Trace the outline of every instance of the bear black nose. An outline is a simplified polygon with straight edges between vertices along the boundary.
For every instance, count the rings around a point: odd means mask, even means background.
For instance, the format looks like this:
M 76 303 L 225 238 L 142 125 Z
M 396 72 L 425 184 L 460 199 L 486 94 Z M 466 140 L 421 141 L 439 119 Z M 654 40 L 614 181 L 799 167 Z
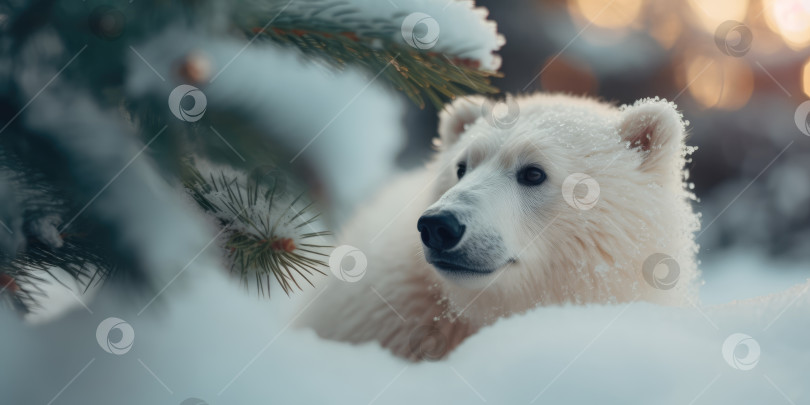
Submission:
M 431 248 L 438 250 L 448 250 L 456 246 L 461 239 L 465 230 L 465 226 L 459 223 L 458 219 L 451 213 L 445 211 L 432 214 L 424 215 L 420 217 L 417 223 L 417 228 L 421 234 L 421 238 L 424 244 Z

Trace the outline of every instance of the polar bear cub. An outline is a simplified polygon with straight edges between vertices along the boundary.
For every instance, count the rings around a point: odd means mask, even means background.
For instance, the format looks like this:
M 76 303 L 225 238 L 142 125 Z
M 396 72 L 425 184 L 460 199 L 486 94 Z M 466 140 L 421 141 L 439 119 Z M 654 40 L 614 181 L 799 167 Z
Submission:
M 400 176 L 360 212 L 340 236 L 341 243 L 358 248 L 366 265 L 363 277 L 355 283 L 333 278 L 319 291 L 303 320 L 324 338 L 352 342 L 376 341 L 396 354 L 411 359 L 441 358 L 472 333 L 499 318 L 544 305 L 630 302 L 644 300 L 669 305 L 684 305 L 696 298 L 697 271 L 694 233 L 699 227 L 698 217 L 692 210 L 685 166 L 692 149 L 685 145 L 685 123 L 673 103 L 651 98 L 620 107 L 591 99 L 563 95 L 533 94 L 499 102 L 476 96 L 456 100 L 440 113 L 438 153 L 426 167 Z M 499 106 L 508 110 L 505 115 L 495 112 Z

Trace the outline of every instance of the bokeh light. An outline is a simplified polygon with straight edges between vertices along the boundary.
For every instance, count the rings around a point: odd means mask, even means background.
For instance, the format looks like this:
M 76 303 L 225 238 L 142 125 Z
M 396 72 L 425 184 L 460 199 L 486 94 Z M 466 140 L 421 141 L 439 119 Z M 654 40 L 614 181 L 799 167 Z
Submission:
M 803 91 L 806 96 L 810 97 L 810 60 L 805 62 L 805 63 L 802 69 L 802 85 Z
M 780 34 L 787 45 L 794 49 L 800 49 L 810 44 L 810 9 L 804 0 L 766 0 L 764 12 L 768 26 L 775 32 Z
M 668 49 L 672 48 L 682 33 L 683 27 L 680 20 L 672 18 L 665 18 L 658 21 L 651 21 L 647 28 L 649 32 L 664 49 Z
M 748 0 L 689 0 L 689 4 L 704 29 L 708 32 L 714 32 L 719 25 L 725 21 L 729 20 L 744 21 L 749 5 Z
M 727 110 L 736 110 L 745 106 L 753 93 L 754 87 L 754 76 L 749 66 L 738 58 L 725 58 L 713 59 L 709 57 L 700 55 L 689 58 L 685 64 L 682 81 L 688 87 L 689 95 L 703 107 Z
M 616 29 L 626 27 L 632 24 L 640 14 L 643 4 L 643 0 L 616 0 L 608 2 L 601 0 L 575 0 L 569 3 L 572 14 L 580 16 L 592 24 L 600 27 Z

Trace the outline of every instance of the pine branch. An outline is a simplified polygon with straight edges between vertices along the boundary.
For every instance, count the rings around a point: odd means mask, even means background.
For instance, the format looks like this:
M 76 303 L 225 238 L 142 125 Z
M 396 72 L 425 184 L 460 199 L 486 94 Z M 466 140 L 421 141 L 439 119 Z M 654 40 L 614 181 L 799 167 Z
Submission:
M 11 190 L 7 190 L 3 198 L 18 202 L 23 211 L 18 213 L 23 225 L 13 231 L 22 239 L 24 248 L 0 252 L 0 297 L 16 309 L 27 312 L 36 307 L 38 302 L 45 295 L 39 285 L 52 281 L 61 282 L 59 277 L 54 273 L 55 269 L 65 273 L 86 288 L 114 276 L 121 267 L 116 264 L 116 255 L 106 246 L 102 246 L 99 229 L 80 218 L 73 222 L 69 230 L 58 231 L 67 212 L 74 212 L 78 210 L 70 200 L 66 191 L 50 177 L 25 162 L 10 150 L 8 137 L 0 143 L 0 175 L 12 185 Z M 119 273 L 127 276 L 128 271 Z
M 4 76 L 10 90 L 0 96 L 2 123 L 14 121 L 10 112 L 25 110 L 32 91 L 24 86 L 35 72 L 51 82 L 37 93 L 38 99 L 8 131 L 18 129 L 25 135 L 29 121 L 49 124 L 33 132 L 38 136 L 5 136 L 0 144 L 0 165 L 18 171 L 25 163 L 37 170 L 23 173 L 13 184 L 23 196 L 14 241 L 20 244 L 0 255 L 0 298 L 19 308 L 35 305 L 43 279 L 54 267 L 64 270 L 85 287 L 112 278 L 128 278 L 124 281 L 149 282 L 145 264 L 130 252 L 143 250 L 117 248 L 121 239 L 107 217 L 88 211 L 65 231 L 54 221 L 46 234 L 31 225 L 51 216 L 63 220 L 82 209 L 90 193 L 94 193 L 109 179 L 94 174 L 110 172 L 110 160 L 89 153 L 77 143 L 91 138 L 77 134 L 108 134 L 101 140 L 117 134 L 116 143 L 127 144 L 126 129 L 155 134 L 146 128 L 163 126 L 161 119 L 132 121 L 131 115 L 165 117 L 165 98 L 158 103 L 129 104 L 123 83 L 132 45 L 143 43 L 176 22 L 178 14 L 208 32 L 224 33 L 228 24 L 272 42 L 296 48 L 312 61 L 323 61 L 338 69 L 355 65 L 387 80 L 422 108 L 428 99 L 436 107 L 461 94 L 498 92 L 489 80 L 500 74 L 482 70 L 477 60 L 458 57 L 468 53 L 463 49 L 445 49 L 443 53 L 415 49 L 395 40 L 400 35 L 399 15 L 377 19 L 365 19 L 347 3 L 333 0 L 300 1 L 288 9 L 286 1 L 263 0 L 252 8 L 237 1 L 238 10 L 220 2 L 146 2 L 130 11 L 140 17 L 125 26 L 99 27 L 92 21 L 99 7 L 78 7 L 55 13 L 50 0 L 25 2 L 13 7 L 9 19 L 12 24 L 2 48 L 16 69 Z M 274 279 L 287 294 L 302 287 L 325 268 L 330 244 L 322 241 L 331 234 L 319 228 L 319 216 L 299 193 L 286 187 L 284 177 L 276 171 L 246 175 L 229 169 L 204 174 L 192 163 L 179 162 L 187 153 L 213 160 L 217 154 L 203 141 L 173 127 L 148 147 L 166 178 L 180 178 L 191 197 L 223 227 L 222 245 L 229 267 L 246 285 L 255 283 L 260 294 L 267 295 Z M 237 113 L 222 120 L 254 146 L 264 139 L 238 130 L 243 118 Z M 93 160 L 75 173 L 64 170 L 53 162 L 81 163 Z M 71 45 L 88 43 L 92 43 L 69 69 L 70 61 L 79 56 Z M 44 53 L 31 38 L 47 39 L 54 48 Z M 263 147 L 246 148 L 259 159 L 266 159 Z M 47 99 L 53 114 L 34 113 Z M 121 104 L 126 110 L 119 118 L 107 106 Z M 20 161 L 4 155 L 4 149 L 20 154 Z M 140 238 L 141 246 L 152 248 L 152 238 Z M 225 21 L 229 18 L 241 12 L 252 16 Z M 116 223 L 129 226 L 122 214 Z M 279 145 L 261 145 L 274 151 Z M 77 29 L 89 21 L 90 29 Z M 180 244 L 183 239 L 165 237 Z M 81 120 L 67 119 L 81 115 Z M 138 114 L 140 108 L 149 114 Z
M 304 15 L 285 14 L 284 10 L 267 28 L 250 28 L 253 34 L 261 33 L 265 37 L 275 42 L 297 48 L 307 55 L 321 57 L 336 66 L 341 68 L 349 64 L 360 66 L 375 74 L 379 72 L 399 90 L 403 92 L 417 105 L 424 109 L 426 97 L 438 110 L 446 100 L 470 93 L 499 93 L 498 89 L 490 84 L 490 77 L 501 77 L 500 73 L 481 70 L 477 60 L 459 58 L 442 53 L 420 50 L 395 42 L 391 38 L 399 33 L 400 27 L 391 25 L 387 20 L 363 21 L 351 20 L 351 13 L 342 14 L 343 20 L 352 22 L 351 26 L 364 27 L 356 32 L 347 32 L 347 26 L 317 16 L 323 11 L 341 3 L 329 3 L 315 6 Z
M 316 274 L 327 275 L 322 269 L 328 266 L 324 259 L 330 246 L 310 244 L 332 234 L 327 231 L 301 232 L 315 225 L 319 214 L 310 212 L 314 204 L 310 203 L 300 208 L 304 195 L 300 194 L 288 203 L 283 203 L 292 194 L 285 188 L 283 176 L 278 173 L 254 171 L 243 182 L 240 175 L 228 174 L 223 170 L 205 176 L 195 166 L 192 160 L 187 159 L 183 183 L 189 193 L 203 209 L 216 217 L 225 229 L 223 247 L 229 262 L 229 271 L 238 275 L 246 287 L 254 281 L 260 295 L 269 295 L 271 275 L 288 295 L 294 289 L 303 290 L 299 280 L 312 284 L 310 278 Z

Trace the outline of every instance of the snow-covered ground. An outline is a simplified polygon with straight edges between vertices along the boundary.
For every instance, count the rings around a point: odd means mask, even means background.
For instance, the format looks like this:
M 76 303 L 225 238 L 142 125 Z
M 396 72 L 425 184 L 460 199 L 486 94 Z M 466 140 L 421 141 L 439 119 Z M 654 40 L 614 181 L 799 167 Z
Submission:
M 215 271 L 198 270 L 184 274 L 150 307 L 123 308 L 113 303 L 120 300 L 106 292 L 58 319 L 32 327 L 22 325 L 9 313 L 2 313 L 0 385 L 3 404 L 180 404 L 193 396 L 211 404 L 323 403 L 336 404 L 492 403 L 515 404 L 547 403 L 654 404 L 797 404 L 810 402 L 810 297 L 803 282 L 810 274 L 806 266 L 772 262 L 752 252 L 725 252 L 703 258 L 706 278 L 701 305 L 690 308 L 664 308 L 641 302 L 615 306 L 542 308 L 501 321 L 470 338 L 444 361 L 414 364 L 395 358 L 373 343 L 357 346 L 319 340 L 311 331 L 288 327 L 304 297 L 289 300 L 279 293 L 269 302 L 246 294 L 235 282 Z M 134 328 L 134 345 L 120 356 L 103 351 L 96 339 L 97 325 L 110 316 L 121 318 Z M 723 356 L 724 341 L 735 332 L 751 336 L 761 349 L 760 355 L 747 358 L 746 343 L 728 343 L 731 364 Z M 769 298 L 726 304 L 732 300 L 779 292 Z
M 701 299 L 703 304 L 708 306 L 722 304 L 737 300 L 747 299 L 779 292 L 806 281 L 810 276 L 810 264 L 803 262 L 792 262 L 775 260 L 755 251 L 740 249 L 733 249 L 711 254 L 703 254 L 701 267 L 705 284 L 701 287 Z

